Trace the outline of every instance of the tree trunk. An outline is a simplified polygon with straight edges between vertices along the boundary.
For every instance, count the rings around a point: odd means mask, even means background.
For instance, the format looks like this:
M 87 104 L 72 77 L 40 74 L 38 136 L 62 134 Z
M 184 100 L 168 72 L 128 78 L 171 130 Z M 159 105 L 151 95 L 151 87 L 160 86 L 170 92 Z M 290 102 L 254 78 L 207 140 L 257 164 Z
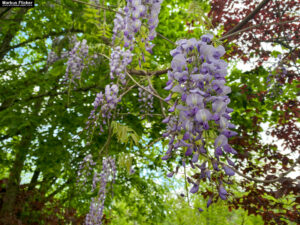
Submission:
M 19 190 L 21 179 L 21 173 L 23 169 L 25 160 L 30 148 L 31 143 L 36 126 L 31 123 L 27 126 L 21 131 L 22 137 L 20 143 L 15 146 L 15 150 L 16 154 L 15 158 L 14 163 L 11 169 L 6 188 L 6 191 L 3 198 L 2 207 L 0 211 L 0 224 L 9 225 L 9 224 L 14 225 L 16 224 L 14 219 L 15 217 L 15 211 L 14 211 L 16 200 Z M 42 104 L 43 98 L 37 100 L 34 105 L 33 112 L 31 116 L 37 116 Z M 41 88 L 40 92 L 44 91 Z
M 14 217 L 14 208 L 16 199 L 19 189 L 19 187 L 21 179 L 21 174 L 31 141 L 32 134 L 31 131 L 33 130 L 27 127 L 24 130 L 21 141 L 17 147 L 15 160 L 10 172 L 10 176 L 9 176 L 5 194 L 3 198 L 3 202 L 2 207 L 0 213 L 0 223 L 5 224 L 13 224 L 12 218 Z
M 38 169 L 37 168 L 34 172 L 29 185 L 28 188 L 28 190 L 33 190 L 35 187 L 37 183 L 38 179 L 39 176 L 41 171 Z

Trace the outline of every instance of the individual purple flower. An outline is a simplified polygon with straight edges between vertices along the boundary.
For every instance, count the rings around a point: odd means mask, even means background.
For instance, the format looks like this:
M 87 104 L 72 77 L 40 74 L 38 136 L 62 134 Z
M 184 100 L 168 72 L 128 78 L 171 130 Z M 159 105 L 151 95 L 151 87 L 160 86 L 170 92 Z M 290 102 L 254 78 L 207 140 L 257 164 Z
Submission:
M 228 194 L 224 187 L 222 186 L 224 185 L 220 185 L 219 188 L 219 195 L 222 200 L 226 200 L 227 198 L 227 194 Z
M 161 122 L 165 123 L 169 123 L 171 117 L 169 116 L 167 117 Z
M 217 147 L 215 151 L 216 156 L 220 156 L 223 155 L 223 151 L 222 151 L 221 147 Z
M 202 41 L 207 43 L 211 42 L 211 41 L 213 37 L 213 35 L 211 34 L 205 34 L 207 35 L 203 35 L 201 38 Z
M 219 169 L 217 161 L 214 159 L 213 158 L 212 163 L 214 170 L 218 171 L 221 169 Z
M 172 112 L 174 112 L 176 107 L 176 103 L 167 111 Z
M 198 154 L 197 152 L 193 154 L 193 157 L 191 161 L 194 163 L 196 163 L 197 162 L 199 157 L 199 152 Z
M 198 192 L 199 188 L 199 185 L 195 184 L 193 184 L 195 185 L 191 188 L 190 193 L 194 193 L 193 194 L 197 192 Z
M 171 92 L 168 96 L 168 98 L 167 96 L 164 100 L 168 102 L 169 101 L 171 100 L 172 94 Z
M 198 111 L 196 115 L 196 120 L 199 122 L 205 122 L 209 121 L 212 117 L 212 115 L 209 110 L 205 109 L 202 109 Z
M 166 154 L 163 158 L 162 156 L 162 160 L 167 160 L 172 157 L 171 156 L 169 153 L 167 156 Z
M 226 110 L 226 104 L 225 102 L 221 100 L 218 100 L 212 103 L 212 108 L 213 112 L 217 113 L 221 113 L 220 114 L 225 112 Z
M 235 165 L 235 164 L 232 160 L 228 159 L 227 160 L 227 161 L 229 165 L 234 167 Z
M 176 54 L 171 63 L 171 67 L 174 68 L 175 71 L 181 72 L 183 71 L 183 67 L 187 66 L 186 65 L 186 60 L 184 56 L 185 55 L 180 54 Z
M 225 54 L 225 50 L 223 46 L 218 46 L 213 53 L 213 57 L 216 59 L 220 59 L 220 57 L 221 57 Z
M 188 147 L 185 153 L 185 156 L 191 156 L 193 154 L 193 150 L 192 147 Z
M 175 172 L 171 172 L 167 174 L 167 178 L 168 176 L 169 178 L 173 177 L 174 173 Z
M 228 176 L 233 176 L 235 173 L 231 168 L 225 165 L 223 165 L 223 168 L 225 172 Z
M 205 175 L 210 181 L 211 177 L 211 171 L 208 169 L 206 169 L 205 171 Z
M 207 202 L 207 208 L 212 204 L 213 196 L 210 196 Z
M 228 142 L 227 136 L 226 138 L 224 135 L 219 135 L 215 140 L 215 147 L 218 148 L 216 147 L 221 147 L 227 144 Z

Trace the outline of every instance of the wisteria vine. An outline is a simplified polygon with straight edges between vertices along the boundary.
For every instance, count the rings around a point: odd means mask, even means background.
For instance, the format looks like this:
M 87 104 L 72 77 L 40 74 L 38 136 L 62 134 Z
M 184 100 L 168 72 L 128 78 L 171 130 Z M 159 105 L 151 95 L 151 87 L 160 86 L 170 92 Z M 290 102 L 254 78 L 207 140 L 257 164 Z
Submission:
M 234 172 L 227 164 L 221 161 L 227 160 L 228 165 L 234 165 L 229 156 L 237 153 L 228 143 L 228 138 L 236 135 L 237 133 L 231 130 L 236 127 L 229 122 L 231 118 L 229 114 L 234 110 L 228 107 L 230 100 L 227 95 L 231 92 L 230 87 L 226 86 L 227 63 L 220 58 L 225 54 L 225 50 L 222 46 L 214 47 L 210 43 L 213 36 L 209 34 L 202 36 L 200 41 L 193 38 L 188 40 L 184 39 L 177 42 L 177 47 L 170 52 L 173 57 L 171 64 L 172 71 L 168 71 L 168 81 L 165 88 L 171 92 L 165 100 L 173 103 L 169 111 L 171 114 L 162 121 L 167 124 L 167 131 L 162 136 L 170 138 L 169 147 L 165 156 L 161 159 L 166 160 L 180 156 L 182 163 L 189 162 L 193 170 L 197 167 L 201 170 L 197 179 L 187 179 L 193 186 L 190 191 L 192 194 L 198 192 L 200 181 L 204 179 L 212 180 L 212 176 L 216 177 L 215 183 L 221 199 L 225 200 L 228 194 L 223 185 L 219 166 L 221 165 L 225 173 L 229 176 L 233 176 Z M 175 173 L 171 172 L 169 178 Z M 212 198 L 207 205 L 210 206 Z
M 155 29 L 158 24 L 158 16 L 162 0 L 127 0 L 127 6 L 118 12 L 114 21 L 113 38 L 113 43 L 118 38 L 124 41 L 123 46 L 118 45 L 113 48 L 110 58 L 110 78 L 115 82 L 105 86 L 105 91 L 97 94 L 93 104 L 94 108 L 91 112 L 86 125 L 86 129 L 99 127 L 100 134 L 104 132 L 103 125 L 107 124 L 113 117 L 112 111 L 116 111 L 117 103 L 121 101 L 120 89 L 119 82 L 124 86 L 126 82 L 127 67 L 132 61 L 135 34 L 139 32 L 142 24 L 146 20 L 148 21 L 149 29 L 148 37 L 142 41 L 146 41 L 146 50 L 152 53 L 153 46 L 150 42 L 156 37 Z M 100 181 L 100 186 L 97 198 L 93 198 L 90 207 L 90 212 L 87 214 L 85 223 L 88 225 L 95 224 L 102 224 L 103 209 L 106 196 L 106 187 L 109 175 L 113 175 L 113 184 L 115 178 L 116 168 L 114 160 L 111 158 L 103 159 L 102 166 L 102 173 L 94 173 L 93 184 L 93 191 L 97 186 Z M 88 51 L 84 51 L 86 42 L 80 43 L 76 43 L 70 54 L 67 65 L 66 78 L 68 79 L 69 70 L 73 73 L 72 81 L 75 79 L 80 79 L 80 75 L 83 69 L 82 57 L 85 58 Z M 139 89 L 141 102 L 147 103 L 143 110 L 144 112 L 153 110 L 153 96 L 141 89 Z M 95 165 L 90 163 L 91 158 L 89 155 L 84 161 L 83 166 L 84 164 Z M 151 91 L 150 85 L 144 89 Z M 77 56 L 80 52 L 81 57 Z
M 104 204 L 106 197 L 106 190 L 109 179 L 111 179 L 112 184 L 113 183 L 115 182 L 116 168 L 115 161 L 112 157 L 106 157 L 108 158 L 103 158 L 102 163 L 102 171 L 99 173 L 95 171 L 93 176 L 93 180 L 92 191 L 96 190 L 98 187 L 98 192 L 96 197 L 92 199 L 90 206 L 90 210 L 89 212 L 86 216 L 85 224 L 88 225 L 101 225 L 102 223 L 103 212 L 104 208 Z M 92 161 L 90 154 L 89 156 L 88 161 Z M 92 170 L 94 169 L 88 168 L 88 170 Z
M 82 71 L 86 68 L 86 65 L 85 60 L 87 59 L 89 50 L 88 47 L 87 42 L 88 41 L 84 40 L 83 41 L 79 42 L 81 41 L 76 42 L 73 48 L 68 54 L 68 58 L 66 71 L 64 80 L 67 81 L 69 80 L 72 83 L 76 84 L 75 80 L 80 80 L 81 78 Z
M 227 64 L 224 60 L 220 59 L 225 53 L 225 49 L 221 46 L 215 47 L 211 44 L 212 34 L 202 35 L 201 40 L 191 39 L 183 39 L 176 42 L 177 47 L 170 52 L 173 58 L 171 68 L 168 72 L 168 80 L 165 90 L 171 91 L 169 95 L 164 101 L 172 105 L 169 110 L 169 114 L 162 122 L 167 124 L 167 129 L 163 136 L 169 138 L 169 145 L 166 155 L 161 159 L 179 158 L 184 167 L 187 161 L 193 169 L 199 168 L 200 172 L 195 174 L 193 178 L 187 177 L 187 181 L 192 184 L 191 193 L 198 193 L 200 181 L 207 179 L 213 183 L 221 199 L 227 199 L 228 194 L 224 186 L 224 173 L 229 176 L 234 176 L 234 171 L 229 167 L 235 165 L 229 156 L 237 153 L 228 143 L 229 138 L 238 134 L 232 131 L 236 127 L 230 123 L 232 109 L 228 107 L 230 100 L 228 95 L 231 91 L 230 87 L 226 86 Z M 160 11 L 162 0 L 128 0 L 126 6 L 118 11 L 114 20 L 113 35 L 112 39 L 114 44 L 110 57 L 110 77 L 113 81 L 110 85 L 106 85 L 105 92 L 98 93 L 94 102 L 94 108 L 91 112 L 87 126 L 99 127 L 101 133 L 105 132 L 103 127 L 112 117 L 112 111 L 116 111 L 117 103 L 121 101 L 120 91 L 127 82 L 126 78 L 128 74 L 127 68 L 131 63 L 134 55 L 133 51 L 137 35 L 142 31 L 143 37 L 140 41 L 145 42 L 146 50 L 151 53 L 154 45 L 150 42 L 156 37 L 156 28 L 158 24 L 158 15 Z M 94 177 L 94 183 L 100 179 L 101 183 L 97 200 L 93 199 L 89 213 L 86 218 L 86 224 L 101 224 L 107 179 L 108 164 L 114 164 L 103 161 L 103 166 L 101 178 Z M 144 112 L 153 110 L 153 101 L 152 88 L 150 83 L 148 87 L 139 87 L 139 95 L 140 101 L 145 103 Z M 69 58 L 67 72 L 73 68 L 71 62 L 80 58 L 74 56 Z M 212 194 L 207 203 L 207 208 L 215 200 Z M 140 28 L 147 23 L 147 36 Z M 167 176 L 171 177 L 178 172 L 179 165 L 175 171 L 170 172 Z M 77 52 L 80 44 L 76 44 L 72 52 Z M 75 78 L 79 77 L 75 74 Z

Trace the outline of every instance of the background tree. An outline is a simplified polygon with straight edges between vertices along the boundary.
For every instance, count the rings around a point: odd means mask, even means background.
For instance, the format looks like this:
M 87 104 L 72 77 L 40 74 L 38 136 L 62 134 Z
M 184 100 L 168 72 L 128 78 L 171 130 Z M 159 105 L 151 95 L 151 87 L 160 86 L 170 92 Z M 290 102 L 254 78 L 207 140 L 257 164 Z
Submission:
M 122 99 L 103 133 L 99 136 L 99 129 L 85 129 L 97 93 L 104 91 L 105 85 L 109 84 L 110 70 L 107 56 L 111 55 L 113 23 L 117 10 L 125 5 L 125 1 L 80 1 L 62 0 L 58 1 L 38 1 L 33 9 L 9 8 L 0 8 L 0 68 L 1 74 L 0 103 L 0 141 L 1 146 L 0 157 L 1 184 L 0 191 L 0 223 L 5 224 L 82 224 L 89 209 L 91 198 L 97 196 L 97 190 L 92 192 L 93 173 L 101 172 L 102 160 L 110 156 L 116 160 L 117 170 L 115 183 L 109 181 L 102 222 L 108 224 L 179 224 L 205 220 L 205 224 L 225 224 L 216 220 L 220 207 L 226 204 L 231 212 L 222 214 L 223 220 L 253 224 L 262 223 L 259 217 L 244 217 L 244 213 L 261 215 L 265 224 L 276 224 L 299 223 L 299 177 L 293 178 L 286 175 L 294 170 L 299 162 L 299 129 L 296 124 L 299 119 L 297 95 L 299 40 L 297 31 L 299 27 L 298 6 L 295 1 L 246 1 L 241 4 L 247 9 L 230 11 L 236 1 L 185 1 L 165 0 L 159 13 L 158 37 L 153 40 L 153 54 L 148 54 L 141 39 L 135 39 L 139 47 L 134 49 L 135 56 L 128 70 L 133 79 L 124 84 Z M 188 207 L 201 207 L 205 202 L 197 196 L 189 196 L 188 190 L 182 191 L 186 197 L 170 195 L 170 183 L 161 186 L 167 172 L 175 167 L 175 162 L 162 162 L 161 158 L 166 150 L 167 142 L 161 136 L 166 127 L 162 122 L 168 106 L 157 97 L 153 96 L 153 111 L 146 111 L 143 101 L 138 103 L 139 90 L 134 80 L 144 87 L 149 86 L 158 96 L 165 97 L 169 94 L 164 90 L 171 59 L 169 52 L 175 48 L 174 41 L 184 38 L 197 38 L 213 29 L 218 36 L 213 40 L 217 43 L 223 42 L 227 52 L 224 57 L 233 64 L 238 58 L 251 63 L 253 70 L 244 72 L 234 68 L 226 78 L 232 90 L 230 107 L 234 109 L 231 122 L 236 124 L 239 135 L 230 141 L 238 153 L 234 159 L 236 165 L 233 169 L 238 173 L 228 202 L 217 201 L 206 211 L 201 214 L 194 210 L 189 211 Z M 87 41 L 88 53 L 81 67 L 74 69 L 81 72 L 78 80 L 73 72 L 68 74 L 72 83 L 65 79 L 68 66 L 76 48 L 86 50 L 83 39 Z M 278 145 L 265 143 L 261 135 L 263 124 L 267 124 L 272 135 L 283 141 L 284 151 Z M 78 174 L 81 170 L 84 159 L 89 153 L 96 164 L 81 179 Z M 281 60 L 274 69 L 267 68 L 261 61 L 281 54 Z M 280 51 L 262 51 L 261 42 L 269 42 L 282 47 Z M 211 194 L 209 187 L 204 185 L 198 193 L 207 200 Z M 184 183 L 186 176 L 178 174 L 182 178 Z M 240 207 L 246 210 L 231 210 Z M 212 19 L 210 24 L 207 14 Z

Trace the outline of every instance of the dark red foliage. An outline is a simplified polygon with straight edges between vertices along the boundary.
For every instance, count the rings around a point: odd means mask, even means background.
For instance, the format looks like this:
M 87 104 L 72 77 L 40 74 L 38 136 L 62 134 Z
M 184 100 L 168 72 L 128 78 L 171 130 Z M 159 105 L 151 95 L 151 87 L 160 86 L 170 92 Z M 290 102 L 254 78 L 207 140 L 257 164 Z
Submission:
M 281 1 L 269 1 L 267 5 L 262 8 L 242 29 L 256 25 L 261 25 L 228 38 L 229 43 L 238 43 L 239 47 L 235 46 L 230 56 L 231 57 L 235 57 L 242 58 L 245 62 L 249 60 L 250 56 L 258 56 L 257 61 L 259 65 L 270 57 L 270 52 L 261 48 L 261 43 L 265 43 L 278 44 L 290 51 L 288 54 L 295 51 L 297 56 L 299 53 L 299 46 L 300 38 L 299 34 L 300 22 L 299 23 L 300 17 L 295 12 L 299 11 L 300 7 L 298 0 L 285 0 Z M 261 1 L 244 0 L 240 1 L 224 0 L 211 0 L 211 10 L 209 14 L 210 18 L 212 18 L 212 24 L 216 27 L 223 25 L 225 32 L 225 34 L 233 28 L 249 14 L 250 14 Z M 291 55 L 286 55 L 286 57 L 291 57 Z
M 295 123 L 299 116 L 299 102 L 295 101 L 289 101 L 273 109 L 281 113 L 279 117 L 279 122 L 273 129 L 271 133 L 274 136 L 283 141 L 283 146 L 291 151 L 291 153 L 285 153 L 280 152 L 275 144 L 262 144 L 258 135 L 254 135 L 261 128 L 257 124 L 257 118 L 253 116 L 253 133 L 249 134 L 246 126 L 240 125 L 240 136 L 231 140 L 230 143 L 236 147 L 238 152 L 237 159 L 236 168 L 244 174 L 252 178 L 257 178 L 263 180 L 277 179 L 279 174 L 289 170 L 289 169 L 295 162 L 295 155 L 300 153 L 299 145 L 300 137 L 300 130 Z M 241 207 L 247 210 L 249 214 L 260 215 L 266 221 L 265 224 L 287 224 L 279 218 L 282 218 L 299 223 L 300 215 L 296 207 L 285 208 L 280 204 L 269 199 L 262 197 L 265 194 L 272 196 L 277 199 L 292 194 L 296 196 L 300 194 L 300 188 L 299 177 L 293 179 L 286 176 L 276 182 L 270 183 L 261 183 L 255 182 L 245 179 L 240 183 L 241 187 L 246 191 L 251 193 L 240 198 L 236 198 L 231 202 L 233 207 L 237 208 Z M 258 161 L 264 163 L 259 165 L 253 160 L 253 155 L 259 156 Z M 297 197 L 296 202 L 300 201 Z
M 271 56 L 270 51 L 262 48 L 262 43 L 270 43 L 272 46 L 279 45 L 287 50 L 282 56 L 282 63 L 288 72 L 283 76 L 278 78 L 277 82 L 283 85 L 291 84 L 294 81 L 300 80 L 298 72 L 295 68 L 295 65 L 300 53 L 299 47 L 300 41 L 299 31 L 300 25 L 300 18 L 297 14 L 300 8 L 299 2 L 295 0 L 284 0 L 282 1 L 270 1 L 259 11 L 240 29 L 251 28 L 245 31 L 240 30 L 239 34 L 228 37 L 228 42 L 233 51 L 225 57 L 232 59 L 240 58 L 247 63 L 251 57 L 251 63 L 258 67 Z M 299 101 L 295 100 L 286 101 L 281 103 L 274 102 L 273 113 L 277 115 L 277 124 L 273 125 L 270 133 L 275 138 L 282 141 L 285 152 L 279 151 L 278 147 L 274 144 L 263 144 L 259 133 L 261 129 L 259 117 L 253 116 L 251 130 L 249 130 L 249 125 L 239 124 L 239 136 L 229 142 L 238 150 L 236 168 L 248 177 L 263 180 L 277 179 L 280 174 L 289 170 L 296 162 L 295 157 L 298 157 L 300 153 L 300 130 L 296 123 L 300 116 Z M 263 195 L 266 194 L 277 199 L 293 194 L 299 196 L 300 190 L 300 186 L 299 177 L 293 179 L 289 176 L 285 176 L 273 183 L 254 182 L 248 179 L 244 179 L 240 182 L 241 188 L 250 193 L 239 198 L 233 198 L 231 207 L 237 208 L 241 207 L 248 210 L 248 214 L 261 215 L 266 224 L 288 224 L 283 220 L 288 220 L 300 224 L 300 213 L 295 206 L 288 207 Z M 212 19 L 212 24 L 216 27 L 223 26 L 225 31 L 225 35 L 255 9 L 261 1 L 244 0 L 240 1 L 233 0 L 211 0 L 211 10 L 209 15 Z M 257 93 L 250 92 L 248 87 L 245 85 L 241 87 L 240 93 L 247 96 L 247 101 L 264 101 L 268 96 L 268 90 Z M 247 108 L 244 113 L 260 114 L 258 108 Z M 300 203 L 300 198 L 296 197 L 295 203 Z M 251 27 L 255 25 L 260 25 L 257 27 Z M 254 55 L 257 58 L 253 61 Z
M 300 130 L 298 125 L 297 127 L 297 121 L 300 117 L 300 103 L 297 101 L 292 101 L 290 100 L 282 105 L 278 106 L 278 110 L 283 112 L 283 113 L 279 119 L 279 123 L 272 132 L 272 136 L 274 136 L 278 138 L 279 139 L 283 140 L 283 144 L 285 148 L 288 148 L 295 152 L 300 145 Z
M 43 223 L 48 225 L 67 224 L 71 223 L 74 224 L 79 225 L 84 223 L 85 216 L 78 217 L 74 208 L 64 207 L 61 202 L 56 199 L 52 198 L 46 198 L 45 194 L 36 189 L 28 190 L 27 185 L 20 185 L 18 193 L 13 215 L 16 215 L 8 220 L 7 223 L 1 225 L 13 224 L 18 225 L 38 225 Z M 5 193 L 5 187 L 8 179 L 4 179 L 0 181 L 0 209 L 2 206 L 2 194 Z

